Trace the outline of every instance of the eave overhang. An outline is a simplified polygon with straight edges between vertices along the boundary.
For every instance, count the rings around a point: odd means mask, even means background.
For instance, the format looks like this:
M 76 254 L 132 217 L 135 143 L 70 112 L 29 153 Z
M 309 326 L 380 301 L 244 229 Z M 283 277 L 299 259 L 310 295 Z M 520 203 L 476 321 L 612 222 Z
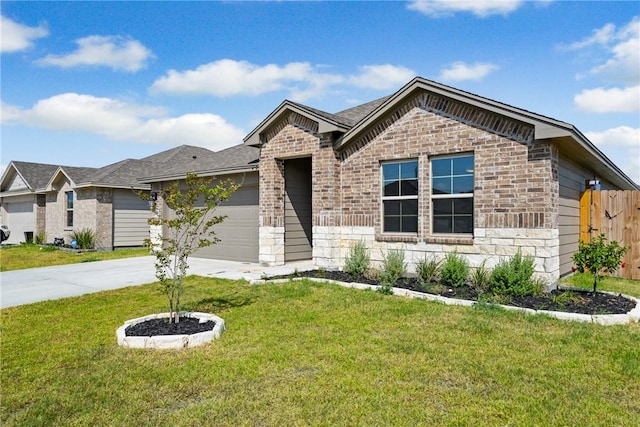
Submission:
M 336 132 L 345 133 L 349 128 L 348 126 L 320 115 L 313 111 L 298 104 L 285 100 L 265 119 L 243 139 L 245 145 L 260 147 L 264 142 L 261 135 L 273 125 L 291 113 L 296 113 L 308 118 L 318 123 L 318 133 Z
M 258 165 L 256 162 L 255 166 L 245 166 L 240 168 L 236 167 L 230 168 L 222 168 L 188 171 L 191 172 L 196 173 L 200 176 L 206 177 L 228 175 L 233 175 L 245 173 L 258 172 Z M 187 178 L 187 173 L 182 173 L 181 173 L 147 176 L 139 178 L 140 182 L 147 184 L 150 184 L 155 182 L 174 181 Z

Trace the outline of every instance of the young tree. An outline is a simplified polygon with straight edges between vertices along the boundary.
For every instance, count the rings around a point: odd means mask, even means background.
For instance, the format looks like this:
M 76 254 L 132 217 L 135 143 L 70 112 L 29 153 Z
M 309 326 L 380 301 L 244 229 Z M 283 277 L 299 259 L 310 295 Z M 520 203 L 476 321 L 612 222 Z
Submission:
M 600 234 L 589 242 L 579 241 L 579 252 L 575 253 L 572 258 L 577 267 L 578 271 L 582 273 L 588 271 L 594 275 L 593 292 L 596 292 L 597 284 L 602 278 L 601 273 L 613 273 L 619 268 L 622 263 L 622 259 L 628 248 L 620 245 L 616 240 L 612 241 L 607 244 L 604 234 Z
M 179 323 L 180 305 L 183 289 L 183 280 L 188 268 L 188 257 L 196 250 L 219 242 L 213 227 L 223 221 L 227 216 L 213 214 L 218 205 L 229 198 L 241 186 L 230 180 L 219 181 L 212 186 L 213 178 L 203 178 L 194 173 L 187 173 L 186 186 L 181 187 L 178 182 L 173 182 L 163 189 L 161 193 L 164 203 L 174 212 L 173 217 L 159 214 L 149 220 L 149 224 L 163 227 L 168 233 L 144 241 L 156 257 L 155 267 L 156 275 L 169 302 L 170 322 Z

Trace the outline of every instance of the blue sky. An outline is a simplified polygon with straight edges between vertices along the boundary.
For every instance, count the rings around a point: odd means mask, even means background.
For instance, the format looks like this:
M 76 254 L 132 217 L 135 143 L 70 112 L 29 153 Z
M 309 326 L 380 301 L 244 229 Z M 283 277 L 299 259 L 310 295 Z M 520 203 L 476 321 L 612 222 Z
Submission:
M 640 8 L 638 2 L 480 1 L 309 2 L 1 2 L 1 164 L 3 169 L 11 160 L 98 167 L 127 158 L 143 157 L 184 143 L 218 150 L 237 143 L 286 98 L 332 113 L 393 93 L 416 75 L 573 124 L 638 183 L 640 179 Z

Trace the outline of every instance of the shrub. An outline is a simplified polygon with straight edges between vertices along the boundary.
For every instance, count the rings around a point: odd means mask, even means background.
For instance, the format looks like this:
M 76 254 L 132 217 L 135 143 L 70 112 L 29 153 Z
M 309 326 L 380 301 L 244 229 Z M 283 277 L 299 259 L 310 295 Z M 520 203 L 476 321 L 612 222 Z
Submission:
M 460 287 L 465 285 L 469 274 L 469 269 L 468 262 L 464 257 L 460 256 L 455 252 L 452 252 L 447 254 L 447 255 L 441 269 L 440 274 L 441 283 L 445 286 L 452 287 Z
M 416 265 L 416 270 L 418 281 L 422 287 L 428 286 L 431 282 L 435 281 L 440 271 L 441 261 L 436 260 L 432 255 L 429 259 L 425 258 L 419 261 Z
M 532 295 L 540 292 L 540 282 L 532 279 L 534 262 L 533 257 L 529 256 L 523 257 L 519 251 L 516 255 L 505 260 L 500 261 L 493 271 L 490 278 L 490 291 L 497 295 L 520 296 Z
M 42 245 L 46 243 L 46 234 L 44 231 L 40 231 L 40 232 L 36 234 L 34 238 L 34 242 L 39 245 Z
M 95 247 L 96 235 L 94 231 L 88 228 L 86 228 L 79 230 L 74 230 L 71 234 L 71 239 L 76 241 L 78 249 L 94 249 Z
M 601 273 L 613 273 L 621 266 L 622 259 L 628 248 L 620 245 L 614 240 L 607 244 L 604 234 L 601 234 L 594 238 L 588 243 L 581 240 L 579 243 L 579 252 L 574 254 L 572 258 L 577 267 L 578 271 L 582 273 L 588 271 L 594 275 L 593 292 L 596 292 L 597 284 L 601 279 Z
M 382 264 L 382 269 L 380 273 L 380 282 L 383 286 L 387 286 L 391 287 L 397 283 L 400 278 L 406 275 L 407 269 L 407 265 L 404 261 L 405 254 L 403 250 L 390 250 L 384 258 Z
M 487 289 L 489 286 L 491 273 L 486 267 L 486 259 L 471 273 L 471 281 L 476 288 L 483 290 Z
M 344 271 L 350 275 L 353 281 L 354 280 L 363 275 L 369 270 L 370 264 L 370 255 L 363 241 L 355 243 L 351 248 L 350 251 L 345 260 Z

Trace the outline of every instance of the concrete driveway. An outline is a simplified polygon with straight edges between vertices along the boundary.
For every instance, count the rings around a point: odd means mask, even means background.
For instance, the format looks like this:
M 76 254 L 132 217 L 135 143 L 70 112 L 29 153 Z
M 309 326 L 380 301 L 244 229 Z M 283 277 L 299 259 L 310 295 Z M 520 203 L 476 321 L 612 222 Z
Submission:
M 12 271 L 0 273 L 0 308 L 4 308 L 47 300 L 76 296 L 96 292 L 156 282 L 153 256 L 91 262 Z M 300 271 L 314 268 L 311 261 L 296 262 L 279 267 L 265 267 L 258 264 L 194 258 L 190 258 L 188 274 L 233 279 L 258 279 L 264 274 L 275 275 L 292 273 L 296 268 Z

